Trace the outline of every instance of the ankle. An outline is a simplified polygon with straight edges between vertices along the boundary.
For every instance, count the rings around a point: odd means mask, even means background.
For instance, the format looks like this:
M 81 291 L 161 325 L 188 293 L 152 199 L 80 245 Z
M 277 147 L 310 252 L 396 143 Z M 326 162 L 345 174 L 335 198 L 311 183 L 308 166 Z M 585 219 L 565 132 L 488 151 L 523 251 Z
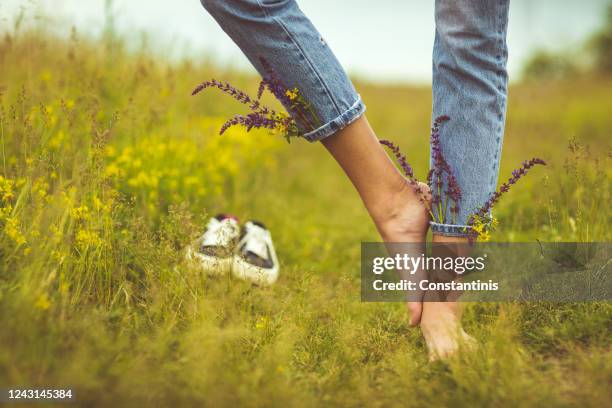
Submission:
M 399 183 L 394 184 L 383 193 L 376 196 L 373 200 L 365 203 L 370 215 L 377 225 L 383 225 L 395 222 L 403 216 L 404 208 L 415 200 L 419 200 L 404 179 Z

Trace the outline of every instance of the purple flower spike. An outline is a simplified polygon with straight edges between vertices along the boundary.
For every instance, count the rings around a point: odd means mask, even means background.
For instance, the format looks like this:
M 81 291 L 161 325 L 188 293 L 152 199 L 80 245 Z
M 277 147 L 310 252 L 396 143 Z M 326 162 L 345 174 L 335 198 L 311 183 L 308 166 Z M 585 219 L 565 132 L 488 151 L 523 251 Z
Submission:
M 192 95 L 196 95 L 206 88 L 214 87 L 229 95 L 241 103 L 247 105 L 253 111 L 257 111 L 260 107 L 260 103 L 258 100 L 254 100 L 250 97 L 245 92 L 238 89 L 232 86 L 227 82 L 222 82 L 212 79 L 212 80 L 204 82 L 199 85 L 192 91 Z
M 529 170 L 536 165 L 546 165 L 545 161 L 539 158 L 534 158 L 528 161 L 524 161 L 520 167 L 512 172 L 512 176 L 504 183 L 499 188 L 496 192 L 494 192 L 481 208 L 475 214 L 481 217 L 486 216 L 493 207 L 499 200 L 501 196 L 509 191 L 511 186 L 515 184 L 521 178 L 526 175 Z M 473 222 L 472 218 L 469 223 Z
M 431 212 L 431 209 L 424 191 L 423 190 L 418 181 L 414 176 L 413 168 L 408 164 L 406 157 L 401 153 L 399 146 L 388 140 L 379 140 L 380 144 L 388 147 L 392 152 L 396 158 L 398 163 L 406 176 L 409 184 L 418 196 L 420 201 L 424 204 L 427 209 Z
M 441 115 L 434 120 L 434 127 L 438 127 L 445 122 L 449 121 L 450 119 L 450 117 L 446 115 Z
M 266 74 L 263 79 L 262 82 L 269 90 L 285 107 L 290 108 L 293 104 L 292 102 L 286 93 L 287 89 L 283 84 L 274 70 L 269 64 L 266 59 L 260 57 L 260 61 L 264 70 Z
M 266 84 L 265 81 L 262 80 L 259 85 L 257 95 L 257 100 L 260 100 L 265 89 Z
M 405 156 L 401 152 L 398 146 L 388 140 L 380 140 L 380 143 L 388 147 L 392 151 L 405 174 L 408 178 L 413 179 L 414 175 L 412 167 L 408 163 Z
M 245 127 L 247 131 L 249 131 L 254 128 L 275 129 L 278 125 L 278 121 L 268 118 L 263 115 L 259 113 L 251 113 L 245 116 L 241 115 L 237 115 L 233 118 L 225 122 L 222 126 L 219 133 L 221 136 L 228 129 L 233 126 L 238 125 Z
M 313 130 L 322 124 L 316 112 L 300 93 L 298 88 L 287 89 L 266 60 L 262 58 L 261 63 L 265 74 L 259 85 L 256 98 L 251 97 L 245 92 L 234 87 L 227 82 L 222 82 L 214 79 L 200 83 L 192 92 L 193 96 L 208 88 L 217 88 L 249 108 L 250 113 L 246 115 L 238 115 L 230 119 L 222 125 L 220 131 L 221 135 L 231 126 L 239 125 L 245 127 L 248 131 L 254 128 L 263 128 L 276 130 L 282 133 L 289 141 L 291 136 L 299 136 L 301 131 L 300 127 Z M 261 104 L 260 99 L 267 88 L 284 106 L 290 114 L 289 117 Z M 298 121 L 302 126 L 298 126 Z
M 451 212 L 458 213 L 460 204 L 462 197 L 462 191 L 452 169 L 443 155 L 440 143 L 439 129 L 442 124 L 450 120 L 450 117 L 443 115 L 435 119 L 431 132 L 431 136 L 430 141 L 434 166 L 434 170 L 432 177 L 428 177 L 428 183 L 432 189 L 435 201 L 439 204 L 443 201 L 434 188 L 434 183 L 433 176 L 436 176 L 435 185 L 438 190 L 442 185 L 443 174 L 446 173 L 447 189 L 445 193 L 450 200 L 452 200 L 454 205 Z M 445 214 L 439 214 L 441 218 Z M 443 222 L 443 219 L 438 220 Z M 442 213 L 441 209 L 438 210 Z

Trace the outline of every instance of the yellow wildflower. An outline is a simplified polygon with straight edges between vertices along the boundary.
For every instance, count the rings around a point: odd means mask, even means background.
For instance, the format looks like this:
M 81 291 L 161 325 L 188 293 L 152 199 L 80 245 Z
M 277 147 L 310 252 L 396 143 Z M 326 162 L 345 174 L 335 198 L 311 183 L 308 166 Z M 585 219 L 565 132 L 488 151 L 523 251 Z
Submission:
M 11 213 L 12 211 L 12 206 L 9 204 L 3 207 L 0 207 L 0 220 L 7 218 Z
M 52 75 L 50 71 L 48 70 L 46 70 L 42 72 L 40 78 L 43 82 L 47 83 L 51 81 L 52 79 Z
M 499 222 L 497 218 L 493 217 L 492 216 L 491 224 L 491 228 L 494 229 L 497 227 Z
M 261 330 L 265 329 L 267 327 L 268 323 L 268 318 L 264 316 L 260 316 L 257 321 L 255 325 L 256 329 Z
M 6 221 L 4 231 L 7 236 L 14 241 L 18 245 L 26 244 L 26 240 L 21 230 L 19 223 L 17 219 L 13 217 L 9 217 Z
M 199 177 L 191 176 L 187 176 L 183 181 L 186 188 L 190 188 L 195 186 L 202 182 L 197 178 Z
M 38 178 L 34 183 L 33 188 L 33 192 L 38 195 L 39 198 L 42 199 L 46 198 L 48 194 L 49 184 L 47 181 L 42 178 Z
M 64 140 L 65 140 L 65 134 L 61 129 L 54 137 L 50 138 L 48 145 L 49 145 L 49 148 L 55 150 L 59 148 Z
M 48 310 L 51 305 L 51 303 L 47 294 L 43 292 L 39 297 L 35 303 L 35 307 L 42 310 Z
M 51 232 L 51 237 L 54 242 L 59 243 L 62 239 L 63 234 L 61 230 L 56 225 L 52 224 L 49 228 L 50 234 Z
M 287 90 L 286 92 L 286 96 L 289 97 L 290 100 L 293 101 L 298 98 L 299 94 L 298 88 L 294 88 L 293 90 Z
M 82 249 L 87 249 L 85 248 L 97 246 L 101 244 L 101 240 L 95 232 L 90 230 L 80 229 L 76 235 L 76 242 L 78 247 Z
M 75 220 L 85 220 L 89 218 L 89 209 L 86 205 L 82 205 L 82 206 L 74 208 L 71 210 L 71 214 Z
M 51 253 L 51 258 L 58 262 L 60 264 L 62 264 L 66 256 L 62 251 L 57 250 L 53 250 Z
M 491 236 L 491 232 L 495 230 L 495 228 L 498 224 L 498 220 L 494 217 L 490 217 L 474 216 L 472 226 L 473 231 L 477 233 L 479 240 L 485 242 L 490 240 Z
M 120 175 L 120 168 L 114 163 L 112 163 L 108 165 L 105 170 L 105 176 L 111 178 L 111 177 L 115 177 Z
M 13 180 L 5 178 L 4 177 L 0 175 L 0 198 L 2 202 L 7 202 L 13 199 L 14 197 L 13 187 L 15 183 L 14 182 Z

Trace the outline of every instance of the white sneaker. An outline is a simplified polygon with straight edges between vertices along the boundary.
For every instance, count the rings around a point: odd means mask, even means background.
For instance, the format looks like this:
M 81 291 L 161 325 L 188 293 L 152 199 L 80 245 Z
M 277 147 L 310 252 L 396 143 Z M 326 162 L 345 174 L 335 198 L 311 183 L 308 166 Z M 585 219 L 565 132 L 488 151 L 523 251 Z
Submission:
M 219 215 L 210 219 L 202 236 L 192 245 L 188 247 L 186 255 L 187 259 L 194 262 L 200 267 L 208 273 L 214 275 L 222 275 L 230 273 L 232 268 L 235 250 L 240 236 L 240 228 L 237 219 L 231 216 L 225 215 Z
M 248 221 L 243 228 L 242 236 L 238 244 L 237 250 L 234 259 L 232 270 L 234 276 L 240 279 L 248 280 L 259 285 L 269 285 L 273 283 L 277 280 L 279 272 L 279 267 L 276 254 L 269 230 L 261 223 L 254 221 Z

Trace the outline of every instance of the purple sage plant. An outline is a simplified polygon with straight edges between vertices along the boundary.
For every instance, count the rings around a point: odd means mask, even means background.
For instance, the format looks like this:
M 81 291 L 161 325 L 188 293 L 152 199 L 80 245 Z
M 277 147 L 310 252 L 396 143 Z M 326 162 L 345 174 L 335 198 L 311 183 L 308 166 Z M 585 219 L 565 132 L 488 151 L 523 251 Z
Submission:
M 451 206 L 450 210 L 451 216 L 451 223 L 455 223 L 459 211 L 459 207 L 462 197 L 462 191 L 452 169 L 444 157 L 440 143 L 440 137 L 439 133 L 441 125 L 450 120 L 448 116 L 443 115 L 435 119 L 431 132 L 430 140 L 433 162 L 434 166 L 428 175 L 428 183 L 432 192 L 432 205 L 435 209 L 437 213 L 435 219 L 441 223 L 447 223 L 446 216 L 449 204 Z M 447 187 L 445 191 L 442 191 L 444 177 L 446 177 Z
M 265 73 L 259 85 L 256 98 L 251 97 L 245 92 L 236 88 L 227 82 L 218 81 L 214 79 L 200 83 L 192 92 L 193 96 L 208 88 L 217 88 L 249 108 L 250 113 L 243 115 L 236 115 L 223 124 L 218 133 L 222 134 L 233 126 L 243 126 L 248 132 L 252 129 L 267 129 L 281 133 L 289 142 L 291 137 L 300 136 L 300 130 L 296 120 L 300 122 L 305 128 L 314 130 L 321 124 L 317 114 L 302 96 L 297 88 L 287 89 L 280 80 L 275 72 L 265 59 L 261 58 L 260 61 Z M 290 115 L 276 111 L 262 104 L 260 100 L 266 89 L 286 108 Z
M 547 163 L 543 160 L 539 158 L 533 158 L 528 161 L 524 161 L 520 167 L 512 172 L 512 176 L 495 191 L 491 196 L 475 214 L 476 215 L 482 217 L 487 215 L 495 204 L 499 201 L 500 197 L 509 191 L 512 185 L 516 184 L 520 178 L 527 174 L 530 169 L 536 165 L 546 165 Z
M 233 126 L 243 126 L 248 132 L 252 129 L 267 129 L 281 133 L 289 142 L 291 137 L 301 135 L 297 121 L 305 128 L 313 130 L 320 126 L 319 118 L 308 102 L 302 96 L 297 88 L 287 89 L 270 65 L 263 58 L 259 60 L 265 73 L 259 85 L 256 99 L 228 83 L 213 79 L 202 83 L 192 91 L 193 96 L 208 88 L 217 88 L 249 108 L 250 112 L 244 115 L 236 115 L 223 124 L 218 133 L 222 134 Z M 434 120 L 430 138 L 433 166 L 427 174 L 427 183 L 431 192 L 431 197 L 424 191 L 414 173 L 413 169 L 397 145 L 388 140 L 380 140 L 381 144 L 388 147 L 396 158 L 410 185 L 429 212 L 432 219 L 439 223 L 447 223 L 446 215 L 450 212 L 450 223 L 456 223 L 462 198 L 462 190 L 454 173 L 444 156 L 440 141 L 440 127 L 451 118 L 444 115 Z M 468 217 L 468 226 L 482 239 L 486 240 L 498 221 L 489 215 L 492 208 L 506 192 L 535 165 L 546 165 L 543 159 L 533 158 L 514 171 L 508 181 L 502 184 L 476 212 Z M 280 101 L 290 114 L 277 112 L 261 103 L 261 98 L 266 89 Z
M 450 212 L 451 223 L 455 223 L 458 215 L 462 198 L 462 190 L 452 169 L 445 158 L 440 143 L 440 127 L 451 118 L 447 116 L 441 116 L 435 119 L 431 132 L 431 146 L 433 166 L 429 171 L 427 177 L 427 183 L 431 191 L 431 203 L 426 199 L 425 194 L 414 174 L 413 170 L 400 150 L 398 146 L 387 140 L 381 140 L 380 143 L 389 147 L 407 178 L 409 183 L 417 193 L 422 203 L 426 206 L 433 220 L 439 223 L 445 223 L 447 210 Z M 487 240 L 498 221 L 489 215 L 491 210 L 503 194 L 507 193 L 514 184 L 536 165 L 546 165 L 545 161 L 537 157 L 522 163 L 521 167 L 513 171 L 511 177 L 504 183 L 491 196 L 476 212 L 468 217 L 468 224 L 473 232 L 483 240 Z M 446 180 L 446 189 L 442 188 Z
M 414 173 L 412 168 L 407 161 L 406 157 L 402 154 L 399 147 L 392 142 L 388 140 L 383 140 L 378 141 L 383 145 L 387 146 L 393 153 L 396 158 L 398 163 L 403 171 L 407 179 L 409 184 L 413 189 L 419 198 L 419 199 L 427 209 L 432 217 L 433 217 L 432 209 L 428 199 L 419 182 L 414 176 Z

